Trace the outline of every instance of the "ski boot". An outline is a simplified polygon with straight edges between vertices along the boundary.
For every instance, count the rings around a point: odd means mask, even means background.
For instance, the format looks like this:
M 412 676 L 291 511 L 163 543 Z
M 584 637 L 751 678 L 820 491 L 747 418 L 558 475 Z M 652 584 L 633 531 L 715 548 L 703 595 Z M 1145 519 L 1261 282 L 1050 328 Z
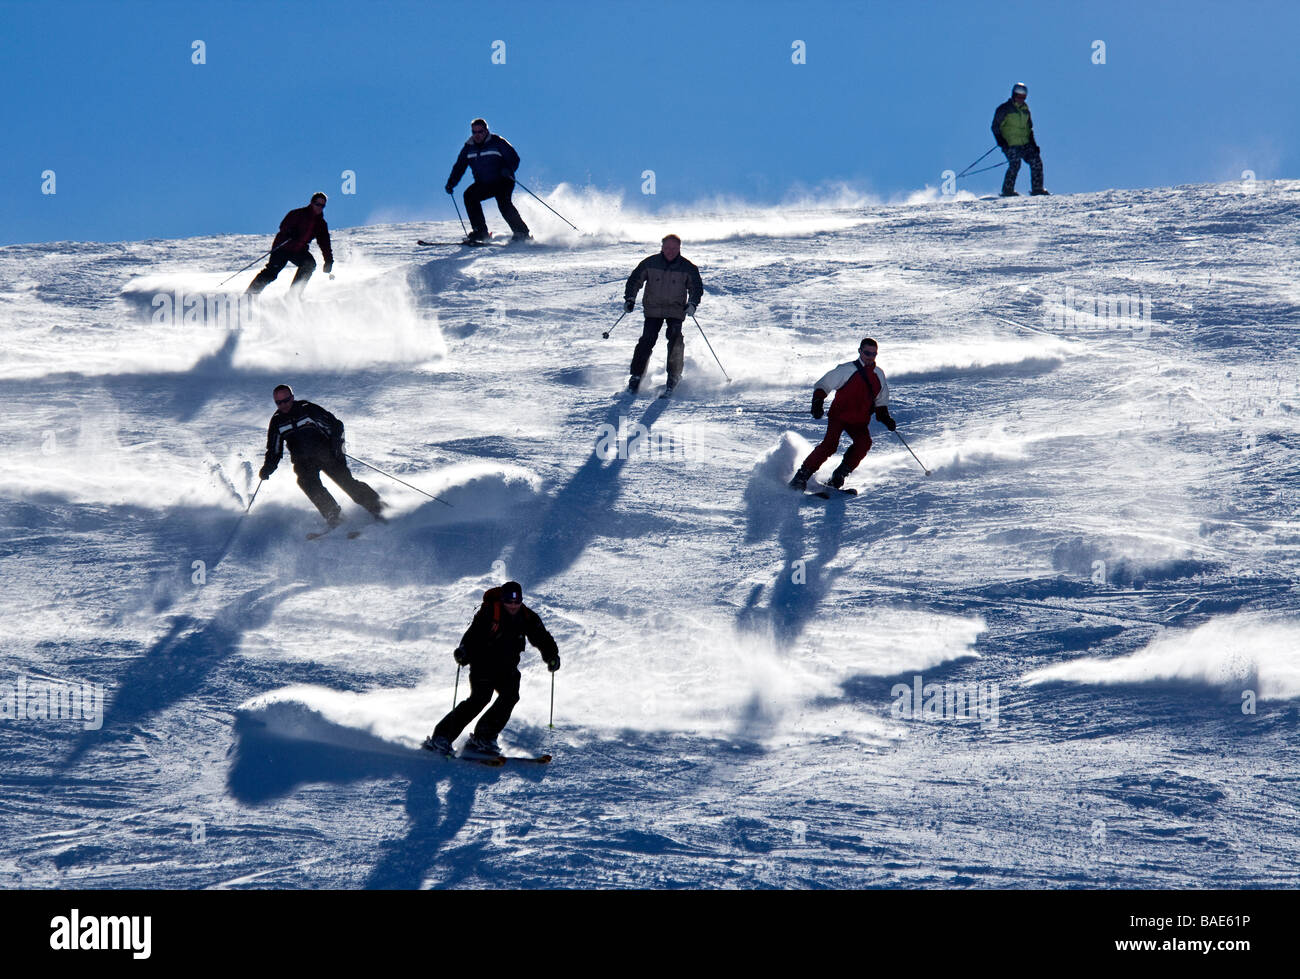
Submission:
M 453 753 L 453 746 L 450 740 L 443 736 L 430 735 L 422 744 L 422 748 L 428 750 L 447 756 Z
M 1019 193 L 1013 190 L 1001 192 L 1000 197 L 1016 197 L 1021 196 Z
M 1031 191 L 1031 196 L 1050 196 L 1050 192 L 1042 188 L 1039 188 Z
M 634 393 L 638 391 L 641 379 L 641 375 L 637 375 L 630 375 L 627 387 L 627 390 Z
M 832 474 L 829 480 L 829 485 L 836 489 L 841 489 L 848 473 L 841 468 L 837 468 Z
M 487 243 L 492 237 L 490 231 L 479 231 L 475 230 L 470 232 L 463 241 L 462 243 L 466 245 L 472 245 Z
M 474 753 L 491 757 L 500 757 L 502 753 L 500 748 L 495 740 L 489 740 L 481 739 L 475 735 L 471 735 L 464 749 Z
M 802 467 L 795 474 L 788 485 L 792 488 L 801 491 L 806 491 L 808 479 L 812 476 L 812 472 Z

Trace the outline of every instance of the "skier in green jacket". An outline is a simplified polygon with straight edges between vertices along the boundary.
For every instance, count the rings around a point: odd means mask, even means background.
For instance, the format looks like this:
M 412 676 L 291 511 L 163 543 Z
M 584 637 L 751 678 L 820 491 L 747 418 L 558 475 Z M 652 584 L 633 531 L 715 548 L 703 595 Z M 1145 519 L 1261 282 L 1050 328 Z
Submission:
M 998 145 L 1007 157 L 1008 165 L 1000 196 L 1019 196 L 1014 187 L 1022 160 L 1029 164 L 1031 173 L 1031 195 L 1046 195 L 1050 193 L 1043 188 L 1043 167 L 1039 148 L 1034 137 L 1031 113 L 1027 105 L 1027 87 L 1022 83 L 1015 83 L 1010 99 L 998 106 L 991 127 Z

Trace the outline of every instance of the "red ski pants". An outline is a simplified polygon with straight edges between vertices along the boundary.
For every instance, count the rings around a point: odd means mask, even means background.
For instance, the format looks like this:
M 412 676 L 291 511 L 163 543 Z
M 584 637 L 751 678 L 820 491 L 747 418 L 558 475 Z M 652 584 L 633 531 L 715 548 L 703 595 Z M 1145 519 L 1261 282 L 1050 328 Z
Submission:
M 869 435 L 869 422 L 845 424 L 831 416 L 828 421 L 826 434 L 821 443 L 816 446 L 804 462 L 802 468 L 813 474 L 837 451 L 842 434 L 847 433 L 853 442 L 844 455 L 840 468 L 847 474 L 855 470 L 869 451 L 872 441 Z

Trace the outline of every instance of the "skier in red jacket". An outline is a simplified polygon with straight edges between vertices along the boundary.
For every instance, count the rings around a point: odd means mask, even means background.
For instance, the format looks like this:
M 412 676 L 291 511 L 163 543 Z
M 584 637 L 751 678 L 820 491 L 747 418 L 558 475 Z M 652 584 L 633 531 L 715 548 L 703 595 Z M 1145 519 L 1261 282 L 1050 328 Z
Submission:
M 287 263 L 292 262 L 298 268 L 290 287 L 291 291 L 301 292 L 314 272 L 317 264 L 309 251 L 311 240 L 315 239 L 320 247 L 324 263 L 324 273 L 331 274 L 333 265 L 333 257 L 328 227 L 323 215 L 328 197 L 322 192 L 315 192 L 308 206 L 292 210 L 286 214 L 273 241 L 268 264 L 254 279 L 245 292 L 257 295 L 277 277 Z
M 830 486 L 841 488 L 845 479 L 862 461 L 872 445 L 868 429 L 872 414 L 892 432 L 897 426 L 888 411 L 889 388 L 883 371 L 874 364 L 879 344 L 868 336 L 861 340 L 858 359 L 836 366 L 817 382 L 810 411 L 816 420 L 824 416 L 823 402 L 829 393 L 838 392 L 830 407 L 826 436 L 804 461 L 789 484 L 794 489 L 805 490 L 809 479 L 838 448 L 842 434 L 847 433 L 853 442 L 830 478 Z

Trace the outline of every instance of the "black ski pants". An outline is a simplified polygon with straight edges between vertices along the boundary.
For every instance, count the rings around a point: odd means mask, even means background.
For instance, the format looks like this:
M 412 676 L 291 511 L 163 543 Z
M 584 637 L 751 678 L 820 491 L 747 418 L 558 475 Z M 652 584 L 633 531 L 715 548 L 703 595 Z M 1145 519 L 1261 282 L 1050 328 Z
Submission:
M 351 474 L 345 458 L 326 455 L 294 459 L 293 464 L 298 484 L 327 521 L 333 522 L 340 514 L 341 508 L 335 499 L 323 485 L 320 477 L 322 472 L 334 482 L 354 501 L 376 516 L 380 514 L 381 502 L 377 492 L 367 484 L 357 479 Z
M 433 732 L 435 737 L 444 737 L 453 742 L 473 718 L 487 706 L 495 691 L 498 698 L 476 724 L 473 736 L 493 742 L 505 727 L 519 698 L 521 675 L 515 666 L 507 664 L 470 664 L 470 695 L 453 708 L 438 724 Z
M 1003 183 L 1002 192 L 1005 196 L 1013 191 L 1022 160 L 1029 164 L 1031 175 L 1031 191 L 1042 191 L 1044 182 L 1043 165 L 1038 147 L 1032 143 L 1024 146 L 1008 147 L 1004 150 L 1008 163 Z
M 500 213 L 515 234 L 528 235 L 530 230 L 511 201 L 515 181 L 502 178 L 482 183 L 475 182 L 464 191 L 463 198 L 467 214 L 473 231 L 481 235 L 487 234 L 487 226 L 481 202 L 494 197 Z
M 668 323 L 667 334 L 668 349 L 667 354 L 667 369 L 669 385 L 675 385 L 680 378 L 683 370 L 684 358 L 683 320 L 660 317 L 651 317 L 647 316 L 642 334 L 638 341 L 631 361 L 630 374 L 639 377 L 644 375 L 649 359 L 664 323 Z
M 316 262 L 308 250 L 292 252 L 282 248 L 271 253 L 267 266 L 258 274 L 249 286 L 245 293 L 258 294 L 277 277 L 290 261 L 298 268 L 290 286 L 291 290 L 301 291 L 314 273 Z

